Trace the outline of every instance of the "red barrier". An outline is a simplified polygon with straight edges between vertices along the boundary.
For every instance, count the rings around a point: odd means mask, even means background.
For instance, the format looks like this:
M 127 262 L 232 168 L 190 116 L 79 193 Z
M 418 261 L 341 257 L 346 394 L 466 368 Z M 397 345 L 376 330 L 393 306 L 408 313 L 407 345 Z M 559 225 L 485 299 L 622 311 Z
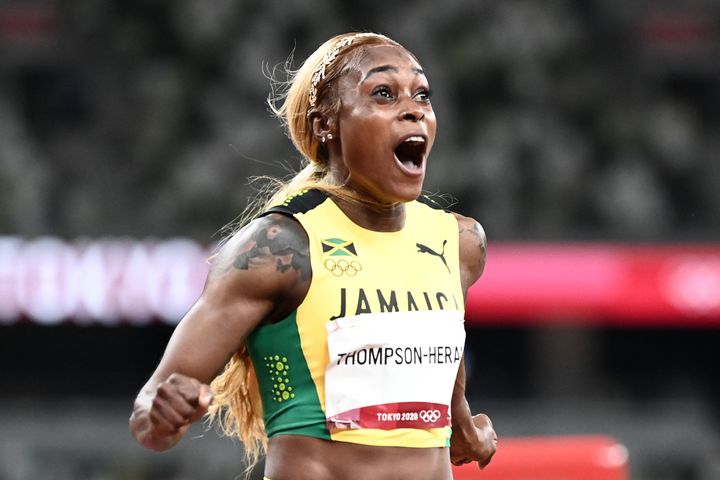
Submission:
M 480 470 L 476 463 L 453 467 L 454 480 L 629 480 L 628 455 L 626 448 L 615 440 L 605 436 L 563 436 L 561 437 L 536 437 L 501 439 L 496 453 L 491 462 L 484 470 Z

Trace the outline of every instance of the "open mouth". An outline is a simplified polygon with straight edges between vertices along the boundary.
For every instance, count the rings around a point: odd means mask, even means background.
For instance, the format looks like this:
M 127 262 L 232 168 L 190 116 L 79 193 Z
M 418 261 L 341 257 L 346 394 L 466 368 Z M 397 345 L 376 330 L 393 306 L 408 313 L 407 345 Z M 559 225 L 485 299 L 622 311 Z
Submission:
M 422 167 L 424 157 L 426 148 L 426 140 L 423 136 L 415 135 L 407 138 L 394 148 L 394 153 L 398 161 L 408 170 L 416 170 Z

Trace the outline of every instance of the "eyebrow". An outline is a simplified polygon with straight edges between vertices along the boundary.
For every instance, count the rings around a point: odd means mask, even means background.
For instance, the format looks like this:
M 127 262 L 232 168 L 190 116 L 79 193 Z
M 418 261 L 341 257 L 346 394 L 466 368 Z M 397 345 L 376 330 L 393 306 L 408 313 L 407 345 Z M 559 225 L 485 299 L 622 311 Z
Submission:
M 364 83 L 371 75 L 388 71 L 395 73 L 399 72 L 398 68 L 392 65 L 380 65 L 382 66 L 375 67 L 369 70 L 361 82 Z M 412 68 L 411 70 L 417 75 L 424 75 L 424 71 L 419 68 Z

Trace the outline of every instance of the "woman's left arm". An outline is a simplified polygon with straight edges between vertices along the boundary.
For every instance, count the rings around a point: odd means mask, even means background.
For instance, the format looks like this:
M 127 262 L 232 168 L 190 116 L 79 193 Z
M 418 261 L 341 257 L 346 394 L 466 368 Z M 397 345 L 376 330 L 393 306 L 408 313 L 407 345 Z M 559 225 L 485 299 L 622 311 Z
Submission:
M 452 435 L 450 445 L 451 462 L 456 465 L 477 461 L 482 469 L 489 463 L 497 448 L 497 435 L 488 416 L 484 414 L 472 415 L 465 393 L 466 377 L 464 359 L 460 363 L 451 401 L 452 429 Z M 484 231 L 479 223 L 471 218 L 455 214 L 459 228 L 459 239 L 461 278 L 463 292 L 465 297 L 470 286 L 478 280 L 484 270 L 486 254 L 487 241 Z

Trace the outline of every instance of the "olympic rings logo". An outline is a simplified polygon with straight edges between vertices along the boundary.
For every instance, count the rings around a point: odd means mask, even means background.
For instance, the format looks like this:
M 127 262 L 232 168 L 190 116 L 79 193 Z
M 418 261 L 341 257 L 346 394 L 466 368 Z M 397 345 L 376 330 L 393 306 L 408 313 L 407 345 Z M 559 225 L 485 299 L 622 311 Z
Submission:
M 326 259 L 323 266 L 335 276 L 339 277 L 345 274 L 352 277 L 362 270 L 362 266 L 359 262 L 355 260 L 349 261 L 343 259 L 336 261 L 332 259 Z
M 423 410 L 418 413 L 422 421 L 426 423 L 433 423 L 440 419 L 441 414 L 439 410 L 435 409 L 433 410 Z

